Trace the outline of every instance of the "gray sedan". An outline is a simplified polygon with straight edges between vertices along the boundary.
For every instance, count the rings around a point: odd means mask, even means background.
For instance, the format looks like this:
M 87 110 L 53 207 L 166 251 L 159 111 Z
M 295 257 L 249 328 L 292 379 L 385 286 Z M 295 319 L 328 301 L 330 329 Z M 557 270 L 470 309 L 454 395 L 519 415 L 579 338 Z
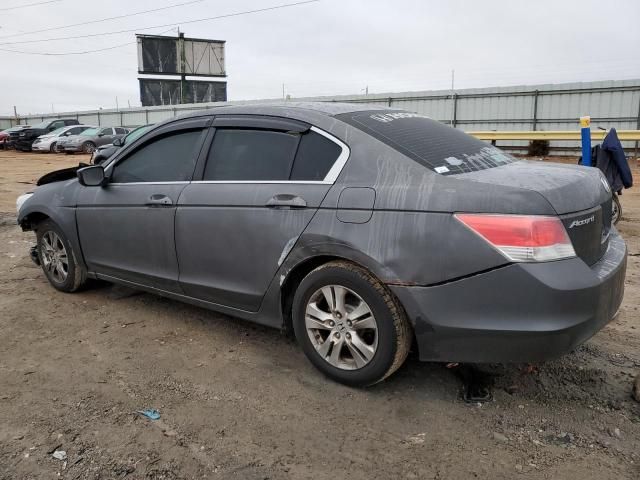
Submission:
M 100 127 L 88 129 L 77 135 L 71 136 L 62 141 L 58 142 L 57 149 L 66 153 L 70 154 L 78 152 L 89 153 L 93 153 L 97 147 L 113 143 L 114 139 L 123 138 L 129 131 L 122 127 Z
M 370 385 L 387 377 L 402 365 L 413 344 L 422 361 L 473 362 L 531 362 L 563 355 L 592 336 L 615 316 L 622 301 L 627 247 L 611 222 L 611 189 L 597 168 L 520 161 L 489 145 L 420 114 L 371 106 L 333 103 L 289 103 L 284 105 L 227 106 L 159 123 L 102 164 L 50 174 L 34 192 L 18 199 L 18 220 L 23 229 L 36 231 L 37 245 L 31 253 L 53 287 L 64 292 L 77 291 L 89 277 L 119 283 L 281 329 L 292 329 L 308 359 L 330 378 L 351 385 Z

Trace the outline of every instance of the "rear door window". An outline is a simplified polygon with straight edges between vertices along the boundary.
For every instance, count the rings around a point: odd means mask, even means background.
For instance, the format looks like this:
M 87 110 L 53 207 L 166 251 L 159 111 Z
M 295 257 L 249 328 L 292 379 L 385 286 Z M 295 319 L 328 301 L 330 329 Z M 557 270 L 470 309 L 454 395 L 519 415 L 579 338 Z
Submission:
M 423 115 L 404 111 L 384 110 L 374 110 L 338 114 L 337 118 L 365 132 L 431 170 L 442 175 L 449 175 L 487 169 L 510 163 L 518 160 L 504 152 L 484 142 Z
M 342 147 L 331 140 L 311 130 L 301 133 L 253 129 L 217 128 L 209 154 L 203 180 L 217 181 L 322 181 L 326 176 L 342 152 Z
M 212 145 L 210 149 L 204 174 L 204 180 L 215 181 L 288 181 L 299 138 L 299 135 L 276 131 L 264 130 L 234 129 L 222 129 L 216 130 Z

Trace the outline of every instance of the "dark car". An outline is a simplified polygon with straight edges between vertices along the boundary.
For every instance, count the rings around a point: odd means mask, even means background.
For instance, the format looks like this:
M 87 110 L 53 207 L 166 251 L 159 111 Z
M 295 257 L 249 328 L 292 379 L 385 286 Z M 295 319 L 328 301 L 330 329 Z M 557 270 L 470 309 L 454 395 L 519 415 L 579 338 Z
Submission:
M 31 127 L 28 125 L 18 125 L 5 130 L 0 131 L 0 148 L 7 149 L 13 147 L 13 143 L 11 139 L 11 132 L 17 132 Z
M 135 128 L 123 138 L 114 140 L 113 143 L 101 146 L 96 149 L 93 154 L 91 163 L 96 164 L 101 164 L 121 148 L 127 144 L 132 142 L 142 135 L 154 125 L 150 124 Z
M 16 149 L 23 151 L 31 151 L 32 145 L 39 136 L 47 134 L 64 126 L 79 125 L 78 119 L 54 119 L 45 121 L 26 129 L 11 133 L 11 139 Z
M 284 105 L 228 106 L 166 121 L 117 152 L 104 164 L 72 170 L 19 199 L 18 220 L 23 229 L 36 231 L 37 245 L 33 256 L 54 288 L 67 292 L 78 290 L 88 278 L 97 278 L 134 287 L 277 328 L 292 328 L 305 354 L 314 365 L 331 378 L 352 385 L 370 385 L 391 375 L 404 361 L 414 340 L 421 360 L 455 362 L 533 362 L 559 356 L 587 340 L 615 316 L 623 299 L 627 246 L 611 223 L 611 190 L 599 170 L 580 166 L 520 161 L 483 142 L 419 114 L 371 106 L 334 103 L 288 103 Z

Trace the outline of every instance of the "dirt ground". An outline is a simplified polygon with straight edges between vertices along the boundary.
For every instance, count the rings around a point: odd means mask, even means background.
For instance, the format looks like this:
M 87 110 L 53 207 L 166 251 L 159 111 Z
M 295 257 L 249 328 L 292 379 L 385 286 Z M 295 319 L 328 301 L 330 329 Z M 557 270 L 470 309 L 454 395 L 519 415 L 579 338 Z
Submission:
M 162 298 L 102 284 L 76 294 L 62 294 L 50 287 L 40 269 L 31 262 L 26 251 L 34 241 L 33 233 L 23 233 L 15 224 L 15 197 L 30 189 L 40 174 L 77 163 L 87 157 L 0 152 L 0 479 L 218 478 L 223 479 L 370 479 L 374 478 L 441 479 L 483 478 L 500 479 L 640 479 L 640 405 L 631 398 L 633 377 L 640 373 L 640 189 L 627 190 L 622 198 L 624 217 L 619 226 L 630 247 L 625 302 L 618 318 L 586 344 L 560 360 L 533 367 L 496 365 L 483 367 L 486 382 L 492 382 L 493 401 L 469 405 L 462 400 L 462 369 L 421 363 L 414 356 L 389 380 L 368 390 L 351 389 L 324 379 L 306 360 L 293 340 L 276 331 Z M 134 412 L 147 408 L 158 408 L 162 418 L 154 422 Z M 66 461 L 53 458 L 55 449 L 66 451 Z

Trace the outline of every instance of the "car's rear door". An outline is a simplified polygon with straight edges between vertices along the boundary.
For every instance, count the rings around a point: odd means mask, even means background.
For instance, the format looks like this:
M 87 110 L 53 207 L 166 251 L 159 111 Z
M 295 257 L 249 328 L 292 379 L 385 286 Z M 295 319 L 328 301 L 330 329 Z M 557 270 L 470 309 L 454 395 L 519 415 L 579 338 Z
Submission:
M 210 135 L 213 139 L 204 163 L 199 166 L 194 180 L 181 194 L 176 215 L 176 245 L 180 270 L 180 284 L 185 294 L 207 301 L 248 311 L 257 311 L 264 295 L 278 268 L 314 215 L 348 157 L 348 148 L 340 141 L 299 122 L 271 117 L 237 116 L 220 116 L 215 119 Z
M 171 123 L 155 130 L 134 144 L 105 168 L 110 181 L 105 187 L 82 187 L 78 197 L 77 212 L 77 222 L 82 250 L 89 270 L 99 274 L 174 292 L 179 292 L 177 262 L 174 237 L 174 220 L 178 198 L 191 179 L 211 118 L 199 117 Z

